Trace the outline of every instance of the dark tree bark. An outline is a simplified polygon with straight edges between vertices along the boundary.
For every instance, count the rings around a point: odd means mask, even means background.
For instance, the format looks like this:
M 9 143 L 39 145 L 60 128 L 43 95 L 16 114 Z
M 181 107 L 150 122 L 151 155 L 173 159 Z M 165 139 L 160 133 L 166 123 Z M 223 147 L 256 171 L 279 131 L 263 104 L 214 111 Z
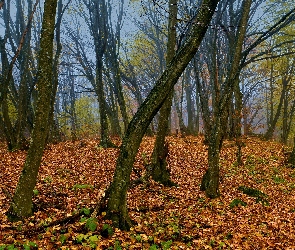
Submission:
M 17 142 L 17 140 L 14 129 L 9 116 L 8 107 L 8 93 L 9 81 L 13 80 L 12 75 L 10 79 L 7 77 L 9 73 L 9 64 L 7 55 L 5 49 L 5 39 L 0 39 L 0 47 L 1 55 L 2 67 L 1 84 L 1 88 L 0 90 L 1 94 L 0 99 L 0 103 L 2 111 L 2 117 L 1 121 L 4 126 L 4 132 L 8 149 L 12 151 Z
M 14 149 L 27 149 L 28 145 L 29 145 L 28 138 L 25 137 L 25 130 L 31 131 L 30 124 L 29 126 L 28 120 L 30 105 L 30 92 L 28 83 L 32 81 L 31 72 L 26 68 L 29 68 L 29 63 L 31 52 L 30 54 L 31 47 L 30 49 L 31 31 L 30 22 L 27 27 L 27 34 L 25 38 L 23 47 L 18 58 L 21 75 L 18 97 L 19 97 L 18 106 L 17 105 L 18 111 L 18 117 L 15 126 L 16 135 L 17 139 Z M 21 1 L 17 0 L 17 9 L 18 11 L 17 16 L 19 20 L 18 22 L 21 30 L 25 29 L 24 15 L 23 14 Z M 32 13 L 32 2 L 28 0 L 28 13 Z
M 87 6 L 89 13 L 90 18 L 89 27 L 92 36 L 94 40 L 95 56 L 96 63 L 95 64 L 95 76 L 94 87 L 95 92 L 98 98 L 99 105 L 100 121 L 100 144 L 103 148 L 112 147 L 114 146 L 109 137 L 108 130 L 107 107 L 105 95 L 104 85 L 103 78 L 103 57 L 106 51 L 107 45 L 108 34 L 107 25 L 108 11 L 106 5 L 105 0 L 100 0 L 96 2 L 84 0 L 84 4 Z
M 21 149 L 24 141 L 24 129 L 27 123 L 27 118 L 29 113 L 29 97 L 27 81 L 30 79 L 30 73 L 24 68 L 27 66 L 29 54 L 29 46 L 28 42 L 30 39 L 30 30 L 32 19 L 39 1 L 37 1 L 34 6 L 33 10 L 31 10 L 31 5 L 29 1 L 29 8 L 30 16 L 27 24 L 25 28 L 24 20 L 20 17 L 21 20 L 18 19 L 16 26 L 17 30 L 23 30 L 22 34 L 18 31 L 19 38 L 17 41 L 19 44 L 18 48 L 14 48 L 10 31 L 10 3 L 8 3 L 7 8 L 4 9 L 5 31 L 5 38 L 1 40 L 1 45 L 2 71 L 2 79 L 1 90 L 0 104 L 2 107 L 4 130 L 9 150 L 17 149 Z M 17 124 L 15 129 L 11 122 L 8 111 L 8 95 L 9 87 L 12 89 L 11 93 L 15 98 L 17 103 L 16 107 L 19 115 Z M 12 74 L 14 64 L 18 58 L 20 62 L 21 76 L 20 89 L 19 93 L 17 93 Z M 15 54 L 10 63 L 8 63 L 8 58 L 5 49 L 5 41 L 9 39 Z M 18 12 L 21 9 L 20 2 L 18 2 Z M 23 47 L 25 47 L 25 51 L 22 51 Z
M 32 215 L 33 211 L 32 197 L 34 188 L 36 184 L 38 172 L 49 129 L 49 119 L 51 108 L 50 106 L 51 102 L 51 97 L 53 89 L 52 80 L 53 77 L 52 72 L 53 48 L 54 29 L 56 12 L 57 0 L 46 0 L 44 4 L 44 10 L 40 44 L 39 61 L 37 77 L 38 101 L 37 99 L 34 127 L 32 134 L 32 140 L 30 146 L 22 172 L 18 182 L 8 214 L 9 218 L 12 220 L 18 220 Z
M 236 155 L 236 161 L 238 165 L 242 165 L 242 146 L 243 144 L 241 140 L 241 134 L 242 136 L 241 130 L 242 126 L 241 121 L 242 116 L 243 100 L 243 95 L 240 89 L 239 83 L 240 83 L 239 79 L 235 79 L 234 88 L 235 108 L 233 116 L 234 114 L 234 135 L 236 143 L 237 148 Z
M 59 130 L 58 122 L 56 118 L 54 116 L 54 109 L 56 98 L 55 99 L 58 86 L 59 80 L 58 82 L 59 63 L 59 59 L 62 51 L 61 34 L 61 26 L 62 18 L 64 13 L 71 1 L 72 0 L 68 0 L 67 4 L 63 7 L 63 2 L 64 1 L 60 0 L 58 2 L 57 12 L 58 11 L 57 15 L 57 19 L 55 27 L 55 32 L 56 50 L 53 62 L 53 70 L 52 68 L 53 76 L 53 89 L 51 103 L 51 108 L 49 121 L 50 123 L 50 130 L 47 141 L 48 142 L 54 143 L 62 141 L 61 133 Z
M 186 82 L 185 91 L 187 107 L 187 135 L 191 135 L 195 134 L 195 128 L 194 105 L 193 98 L 192 100 L 193 94 L 193 87 L 191 84 L 190 76 L 191 70 L 192 69 L 187 69 L 186 76 Z
M 174 90 L 172 88 L 161 108 L 160 113 L 158 126 L 158 130 L 151 159 L 151 163 L 149 167 L 152 177 L 155 181 L 159 182 L 167 186 L 171 186 L 175 185 L 170 179 L 170 174 L 167 168 L 167 163 L 166 159 L 168 155 L 168 146 L 167 141 L 165 144 L 165 138 L 167 134 L 168 130 L 168 119 L 171 112 L 172 101 Z M 175 55 L 176 41 L 176 35 L 177 13 L 177 0 L 169 0 L 169 10 L 168 33 L 167 56 L 166 62 L 167 66 Z
M 112 71 L 113 78 L 114 84 L 113 83 L 114 88 L 114 92 L 118 102 L 123 120 L 124 128 L 124 132 L 128 131 L 127 130 L 128 124 L 128 118 L 125 99 L 124 98 L 122 85 L 121 80 L 121 76 L 119 64 L 119 49 L 121 45 L 121 37 L 120 32 L 122 24 L 122 20 L 124 12 L 123 9 L 124 5 L 124 1 L 120 2 L 120 7 L 117 16 L 118 20 L 114 31 L 110 25 L 108 25 L 108 37 L 109 37 L 108 41 L 106 57 L 109 58 L 110 64 L 110 69 L 107 70 Z M 111 15 L 114 13 L 108 12 L 109 20 L 112 20 Z
M 275 128 L 281 114 L 281 112 L 283 105 L 285 96 L 288 90 L 288 77 L 286 76 L 282 76 L 282 89 L 280 98 L 279 103 L 276 110 L 275 114 L 272 119 L 272 116 L 271 118 L 269 126 L 264 136 L 265 139 L 268 140 L 272 138 Z
M 127 192 L 130 182 L 130 176 L 137 151 L 147 128 L 155 115 L 161 107 L 170 92 L 180 76 L 197 51 L 200 44 L 206 32 L 219 0 L 204 0 L 200 8 L 198 13 L 193 20 L 191 29 L 185 41 L 162 75 L 129 124 L 127 131 L 123 140 L 114 175 L 113 180 L 109 189 L 109 198 L 107 204 L 107 218 L 113 221 L 113 225 L 122 229 L 129 229 L 132 224 L 127 209 Z
M 239 74 L 241 69 L 239 68 L 240 62 L 242 58 L 242 49 L 247 27 L 250 9 L 253 0 L 244 0 L 241 12 L 241 18 L 238 27 L 237 35 L 237 39 L 233 47 L 232 53 L 232 59 L 229 71 L 226 80 L 224 84 L 223 94 L 220 94 L 219 101 L 215 104 L 214 113 L 214 122 L 211 129 L 209 138 L 208 159 L 208 169 L 204 176 L 202 181 L 201 190 L 204 190 L 206 192 L 206 196 L 210 198 L 215 198 L 219 196 L 219 156 L 224 136 L 225 127 L 227 123 L 228 115 L 228 110 L 234 87 L 239 78 Z

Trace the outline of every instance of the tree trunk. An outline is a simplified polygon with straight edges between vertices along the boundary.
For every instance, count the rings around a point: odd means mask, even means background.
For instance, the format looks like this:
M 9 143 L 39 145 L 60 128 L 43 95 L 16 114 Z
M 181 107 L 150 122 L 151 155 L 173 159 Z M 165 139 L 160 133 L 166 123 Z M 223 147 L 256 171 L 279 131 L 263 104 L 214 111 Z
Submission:
M 25 136 L 25 130 L 29 128 L 28 120 L 30 100 L 29 82 L 31 81 L 31 72 L 27 69 L 29 68 L 30 54 L 31 56 L 30 49 L 31 32 L 31 28 L 30 21 L 26 27 L 25 25 L 23 9 L 21 2 L 19 0 L 16 2 L 17 8 L 17 19 L 16 23 L 18 26 L 20 31 L 26 30 L 27 32 L 26 36 L 23 42 L 23 47 L 18 57 L 19 65 L 21 74 L 20 77 L 20 83 L 18 97 L 18 103 L 17 107 L 18 111 L 18 117 L 15 125 L 15 129 L 17 141 L 13 149 L 21 149 L 21 150 L 25 149 L 29 146 L 29 142 Z M 32 1 L 28 1 L 28 14 L 32 13 Z M 18 41 L 19 45 L 22 41 Z M 21 37 L 20 33 L 18 37 Z
M 234 88 L 235 105 L 234 118 L 234 134 L 236 142 L 237 149 L 236 154 L 237 160 L 236 160 L 238 165 L 242 165 L 242 146 L 243 144 L 241 140 L 241 127 L 242 129 L 241 120 L 242 116 L 243 100 L 243 95 L 240 89 L 239 83 L 239 79 L 237 78 L 235 79 Z
M 100 118 L 100 145 L 104 148 L 110 147 L 114 146 L 109 138 L 108 129 L 108 125 L 106 103 L 103 78 L 103 56 L 106 50 L 107 42 L 107 28 L 106 24 L 107 20 L 107 11 L 105 3 L 105 0 L 101 0 L 93 3 L 94 5 L 90 4 L 87 6 L 89 10 L 91 18 L 90 27 L 94 39 L 94 43 L 96 56 L 96 72 L 95 91 L 98 97 Z
M 8 77 L 9 71 L 9 67 L 8 58 L 5 49 L 5 39 L 0 39 L 0 47 L 2 66 L 2 73 L 0 89 L 1 96 L 0 97 L 0 103 L 2 111 L 2 119 L 1 119 L 4 126 L 4 132 L 8 149 L 11 150 L 15 149 L 14 148 L 17 143 L 17 138 L 16 138 L 14 129 L 9 116 L 8 107 L 8 93 L 9 81 L 13 81 L 13 77 Z
M 206 145 L 209 143 L 209 139 L 211 128 L 212 130 L 212 125 L 210 117 L 210 113 L 209 106 L 208 102 L 209 98 L 208 94 L 200 80 L 199 75 L 199 69 L 196 60 L 194 60 L 194 66 L 196 85 L 197 92 L 196 94 L 199 98 L 200 107 L 201 109 L 204 127 L 204 142 Z
M 215 198 L 219 196 L 219 155 L 223 140 L 224 135 L 225 127 L 227 123 L 228 115 L 228 111 L 230 102 L 236 81 L 238 81 L 239 77 L 240 69 L 239 65 L 242 58 L 242 50 L 243 44 L 245 37 L 249 14 L 252 2 L 252 0 L 244 0 L 243 5 L 241 11 L 241 18 L 238 27 L 237 39 L 234 45 L 232 59 L 229 71 L 226 80 L 224 84 L 224 89 L 223 93 L 220 97 L 219 101 L 215 104 L 214 111 L 214 120 L 210 134 L 209 138 L 208 159 L 208 168 L 207 172 L 203 177 L 202 183 L 204 183 L 204 185 L 200 187 L 206 192 L 206 196 L 210 198 Z
M 180 132 L 183 137 L 187 134 L 187 129 L 184 122 L 182 112 L 182 106 L 181 108 L 182 104 L 181 107 L 176 100 L 175 99 L 175 104 L 176 112 L 178 116 L 179 126 Z
M 56 143 L 62 141 L 62 138 L 57 119 L 54 115 L 54 109 L 55 103 L 58 104 L 58 101 L 56 101 L 56 94 L 58 86 L 58 71 L 59 73 L 58 66 L 59 60 L 62 50 L 62 46 L 60 37 L 61 29 L 60 31 L 62 18 L 65 9 L 67 8 L 70 2 L 70 0 L 68 2 L 64 8 L 63 10 L 63 1 L 59 0 L 58 5 L 58 12 L 56 25 L 55 32 L 56 47 L 57 47 L 54 59 L 52 73 L 53 71 L 53 90 L 51 102 L 51 108 L 49 120 L 50 124 L 50 131 L 48 137 L 47 142 L 51 142 Z
M 282 106 L 283 108 L 284 96 L 286 95 L 288 84 L 287 78 L 286 76 L 282 76 L 282 90 L 279 103 L 275 114 L 272 120 L 270 120 L 270 123 L 268 128 L 264 136 L 265 139 L 268 140 L 272 138 L 275 128 L 276 125 L 279 119 L 281 112 Z
M 186 79 L 186 83 L 185 90 L 187 106 L 187 135 L 191 135 L 194 134 L 194 108 L 192 98 L 192 88 L 190 79 L 190 75 L 191 69 L 186 69 L 185 77 Z
M 167 134 L 168 128 L 168 124 L 169 116 L 171 112 L 172 101 L 174 92 L 172 88 L 161 108 L 160 111 L 158 130 L 152 155 L 150 168 L 152 173 L 152 177 L 154 180 L 167 186 L 173 186 L 174 184 L 170 179 L 170 174 L 167 168 L 166 158 L 168 155 L 168 144 L 165 144 L 165 138 Z M 167 66 L 175 54 L 176 40 L 176 35 L 177 13 L 177 0 L 169 0 L 169 12 L 168 33 L 167 56 Z
M 32 140 L 30 146 L 22 172 L 18 182 L 8 214 L 9 218 L 12 220 L 18 220 L 32 215 L 33 211 L 32 197 L 34 188 L 36 184 L 38 172 L 49 128 L 49 114 L 51 109 L 50 105 L 52 92 L 52 70 L 53 48 L 53 43 L 55 19 L 56 12 L 57 0 L 46 0 L 44 4 L 44 10 L 41 35 L 40 43 L 39 62 L 37 77 L 37 88 L 39 92 L 36 107 L 34 126 L 32 134 Z
M 127 212 L 127 205 L 126 194 L 130 181 L 130 176 L 135 158 L 142 139 L 149 124 L 162 105 L 188 64 L 195 54 L 205 34 L 219 0 L 204 0 L 200 8 L 198 13 L 192 21 L 192 26 L 186 40 L 166 69 L 148 96 L 140 107 L 130 123 L 122 143 L 121 149 L 118 158 L 112 184 L 111 182 L 109 197 L 107 205 L 107 218 L 112 220 L 114 226 L 123 229 L 128 229 L 131 225 L 131 221 Z M 197 25 L 201 23 L 204 25 Z

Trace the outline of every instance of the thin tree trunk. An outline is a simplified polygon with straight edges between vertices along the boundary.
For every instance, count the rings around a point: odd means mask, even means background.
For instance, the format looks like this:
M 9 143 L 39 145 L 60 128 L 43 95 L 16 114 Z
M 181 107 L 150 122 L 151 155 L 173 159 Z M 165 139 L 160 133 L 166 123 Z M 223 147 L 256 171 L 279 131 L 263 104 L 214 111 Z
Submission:
M 56 47 L 57 47 L 54 58 L 52 71 L 53 73 L 53 90 L 51 102 L 51 108 L 49 121 L 50 123 L 50 130 L 47 141 L 56 143 L 62 140 L 61 132 L 59 130 L 58 122 L 56 118 L 55 116 L 54 118 L 54 111 L 55 103 L 59 103 L 57 102 L 59 101 L 55 102 L 55 99 L 59 81 L 58 80 L 58 66 L 59 60 L 62 50 L 62 46 L 60 37 L 61 29 L 61 23 L 63 15 L 68 6 L 71 1 L 72 0 L 68 0 L 67 4 L 66 4 L 63 9 L 63 1 L 59 0 L 57 9 L 58 9 L 57 21 L 55 27 L 55 35 Z
M 9 67 L 8 58 L 5 49 L 5 39 L 1 39 L 0 42 L 0 48 L 2 64 L 2 73 L 0 89 L 1 90 L 0 103 L 2 111 L 2 122 L 4 126 L 4 132 L 6 139 L 7 146 L 9 150 L 13 150 L 17 142 L 17 139 L 9 116 L 8 105 L 8 89 L 9 83 L 7 80 L 7 76 L 9 71 Z M 13 80 L 12 76 L 9 80 Z
M 238 165 L 242 165 L 242 146 L 243 144 L 241 140 L 241 130 L 242 126 L 241 121 L 242 116 L 243 100 L 243 95 L 240 89 L 239 83 L 239 79 L 237 78 L 235 79 L 234 88 L 235 103 L 234 120 L 234 134 L 236 142 L 237 149 L 236 154 L 237 160 L 236 160 Z
M 279 119 L 281 112 L 282 106 L 283 108 L 284 97 L 287 91 L 287 88 L 288 82 L 286 78 L 286 76 L 282 76 L 282 89 L 279 103 L 275 114 L 272 120 L 270 120 L 270 123 L 268 128 L 264 136 L 265 139 L 268 140 L 272 138 L 275 128 L 276 125 Z
M 173 95 L 174 92 L 172 88 L 161 108 L 160 111 L 158 130 L 151 159 L 151 163 L 150 168 L 151 168 L 152 178 L 156 181 L 161 183 L 167 186 L 171 186 L 175 185 L 170 179 L 170 174 L 167 168 L 167 164 L 166 159 L 168 155 L 168 143 L 165 144 L 165 138 L 167 134 L 168 128 L 168 121 L 171 110 Z M 175 54 L 176 42 L 176 35 L 177 13 L 177 0 L 169 0 L 169 12 L 168 33 L 167 56 L 167 65 L 169 64 Z
M 192 98 L 192 88 L 190 79 L 190 75 L 191 69 L 187 69 L 185 74 L 186 82 L 185 90 L 187 106 L 187 135 L 191 135 L 194 134 L 194 108 Z
M 27 149 L 29 143 L 25 137 L 25 129 L 29 127 L 28 124 L 29 103 L 30 99 L 29 94 L 29 88 L 28 84 L 30 77 L 30 73 L 27 69 L 29 64 L 30 49 L 31 31 L 31 25 L 27 27 L 27 34 L 25 38 L 23 48 L 20 53 L 18 59 L 20 66 L 20 70 L 21 74 L 20 79 L 18 108 L 18 118 L 15 127 L 16 134 L 17 140 L 16 144 L 13 149 Z M 25 25 L 23 17 L 23 12 L 22 14 L 23 9 L 20 1 L 18 0 L 17 3 L 17 8 L 19 12 L 17 15 L 18 17 L 20 29 L 24 30 Z M 32 2 L 28 0 L 28 13 L 32 13 Z

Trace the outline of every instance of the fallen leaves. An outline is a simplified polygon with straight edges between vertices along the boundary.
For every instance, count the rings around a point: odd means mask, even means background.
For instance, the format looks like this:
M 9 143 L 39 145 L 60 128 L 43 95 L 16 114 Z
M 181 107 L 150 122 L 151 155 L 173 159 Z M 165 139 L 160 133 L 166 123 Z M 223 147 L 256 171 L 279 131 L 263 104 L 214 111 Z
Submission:
M 151 181 L 145 189 L 141 184 L 128 192 L 128 204 L 130 216 L 137 223 L 128 233 L 116 229 L 113 234 L 105 238 L 101 236 L 101 230 L 105 224 L 110 226 L 111 222 L 103 220 L 103 214 L 97 215 L 95 221 L 89 220 L 88 210 L 96 204 L 104 194 L 105 189 L 111 182 L 119 149 L 104 149 L 98 146 L 98 140 L 87 140 L 72 142 L 64 142 L 54 145 L 49 145 L 45 151 L 39 173 L 34 200 L 36 211 L 34 215 L 21 223 L 12 223 L 7 220 L 5 213 L 9 207 L 9 196 L 7 192 L 12 195 L 24 162 L 26 153 L 21 151 L 7 152 L 3 145 L 0 149 L 0 173 L 2 181 L 0 185 L 0 244 L 13 244 L 20 248 L 27 244 L 37 244 L 40 249 L 96 249 L 165 249 L 210 249 L 214 248 L 249 249 L 261 249 L 270 248 L 291 249 L 295 244 L 295 202 L 294 198 L 295 182 L 295 170 L 285 167 L 282 145 L 274 142 L 261 141 L 257 138 L 243 138 L 243 166 L 237 166 L 235 162 L 235 147 L 233 142 L 225 142 L 220 159 L 221 170 L 220 187 L 221 197 L 210 201 L 199 189 L 201 179 L 207 167 L 207 147 L 203 145 L 201 137 L 168 137 L 169 149 L 168 162 L 172 178 L 179 186 L 168 188 Z M 149 161 L 155 138 L 148 137 L 142 143 L 135 164 L 136 173 L 133 171 L 131 178 L 136 180 L 138 174 L 144 174 L 145 164 Z M 268 206 L 238 190 L 240 186 L 258 190 L 267 195 Z M 40 226 L 46 228 L 45 232 L 36 230 Z M 76 219 L 70 220 L 73 214 L 79 214 Z M 55 223 L 64 219 L 64 223 L 54 224 Z M 115 144 L 121 143 L 116 139 Z M 79 215 L 80 210 L 84 215 Z

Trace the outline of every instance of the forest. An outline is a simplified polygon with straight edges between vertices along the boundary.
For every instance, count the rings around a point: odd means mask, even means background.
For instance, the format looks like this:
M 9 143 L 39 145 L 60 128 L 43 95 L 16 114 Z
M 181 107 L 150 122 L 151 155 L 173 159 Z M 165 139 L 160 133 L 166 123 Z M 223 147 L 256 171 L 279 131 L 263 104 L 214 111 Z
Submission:
M 166 249 L 295 249 L 295 128 L 294 124 L 295 100 L 295 89 L 292 84 L 295 79 L 295 10 L 293 1 L 255 0 L 80 0 L 0 0 L 0 249 Z

